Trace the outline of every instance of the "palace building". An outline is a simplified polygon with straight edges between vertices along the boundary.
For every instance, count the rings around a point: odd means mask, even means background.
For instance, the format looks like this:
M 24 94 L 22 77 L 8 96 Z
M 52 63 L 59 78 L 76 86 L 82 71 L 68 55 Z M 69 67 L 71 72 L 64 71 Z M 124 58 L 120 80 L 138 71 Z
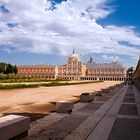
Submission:
M 96 80 L 111 81 L 123 81 L 125 77 L 126 73 L 126 69 L 119 63 L 118 62 L 106 63 L 95 63 L 92 59 L 91 57 L 90 60 L 87 62 L 86 67 L 87 73 L 85 78 L 84 76 L 84 80 L 86 77 L 86 79 L 91 80 Z
M 21 76 L 29 76 L 35 78 L 57 79 L 61 79 L 78 80 L 94 80 L 113 81 L 123 81 L 126 75 L 126 70 L 121 64 L 117 62 L 107 63 L 95 63 L 92 58 L 85 64 L 83 63 L 78 54 L 77 55 L 74 49 L 73 52 L 70 56 L 69 56 L 66 64 L 64 65 L 43 65 L 25 66 L 17 66 L 18 70 L 18 75 Z
M 20 76 L 28 76 L 34 78 L 44 78 L 51 79 L 55 79 L 57 78 L 57 74 L 56 76 L 58 70 L 57 66 L 53 65 L 35 65 L 33 66 L 17 66 L 18 70 L 18 73 L 16 73 Z

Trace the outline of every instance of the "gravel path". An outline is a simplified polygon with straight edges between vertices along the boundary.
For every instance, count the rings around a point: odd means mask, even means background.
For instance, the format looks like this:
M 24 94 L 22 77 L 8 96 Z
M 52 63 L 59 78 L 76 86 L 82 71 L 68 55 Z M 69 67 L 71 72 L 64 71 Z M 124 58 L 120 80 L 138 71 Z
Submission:
M 8 113 L 34 113 L 47 114 L 55 110 L 55 102 L 61 100 L 70 100 L 75 101 L 79 100 L 79 95 L 83 92 L 89 92 L 98 91 L 104 88 L 120 83 L 121 82 L 115 81 L 117 82 L 113 81 L 111 82 L 108 81 L 100 83 L 96 83 L 77 85 L 64 86 L 52 87 L 42 87 L 38 88 L 20 89 L 0 90 L 0 114 L 2 115 Z

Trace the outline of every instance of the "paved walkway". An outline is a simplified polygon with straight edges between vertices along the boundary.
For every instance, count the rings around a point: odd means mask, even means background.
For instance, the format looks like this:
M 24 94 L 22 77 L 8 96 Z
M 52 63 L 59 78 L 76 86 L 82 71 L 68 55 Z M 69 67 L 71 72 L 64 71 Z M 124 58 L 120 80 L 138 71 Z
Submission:
M 126 88 L 125 89 L 114 103 L 107 113 L 106 113 L 104 117 L 96 127 L 87 138 L 87 140 L 140 140 L 140 125 L 138 113 L 138 106 L 136 106 L 140 104 L 140 94 L 138 90 L 133 86 L 129 85 L 131 86 L 126 86 Z
M 61 139 L 68 140 L 140 140 L 140 121 L 139 123 L 140 115 L 140 93 L 134 86 L 130 85 L 126 85 L 116 89 L 108 94 L 105 94 L 101 97 L 96 97 L 95 101 L 88 103 L 77 103 L 74 108 L 73 114 L 66 114 L 54 113 L 39 120 L 32 124 L 29 134 L 30 136 L 26 139 L 33 140 L 63 140 Z

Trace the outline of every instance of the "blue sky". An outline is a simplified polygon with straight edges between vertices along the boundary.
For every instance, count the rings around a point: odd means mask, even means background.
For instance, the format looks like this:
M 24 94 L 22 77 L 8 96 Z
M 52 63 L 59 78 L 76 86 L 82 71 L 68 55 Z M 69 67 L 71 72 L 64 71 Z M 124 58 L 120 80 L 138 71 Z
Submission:
M 131 25 L 137 27 L 137 28 L 140 32 L 140 16 L 139 11 L 140 13 L 140 6 L 139 8 L 140 2 L 139 0 L 114 0 L 112 3 L 112 5 L 114 5 L 116 10 L 115 11 L 115 12 L 111 14 L 107 17 L 106 18 L 101 20 L 99 23 L 106 25 L 111 24 L 116 24 L 120 26 L 129 26 Z
M 86 63 L 91 55 L 96 62 L 105 62 L 120 61 L 126 67 L 135 66 L 137 62 L 140 51 L 140 11 L 139 9 L 140 1 L 136 0 L 85 0 L 70 0 L 66 1 L 58 0 L 33 0 L 21 2 L 20 0 L 4 0 L 0 2 L 0 61 L 8 62 L 9 63 L 22 65 L 45 64 L 66 64 L 67 56 L 70 55 L 74 47 L 76 49 L 77 53 L 81 55 L 81 59 Z

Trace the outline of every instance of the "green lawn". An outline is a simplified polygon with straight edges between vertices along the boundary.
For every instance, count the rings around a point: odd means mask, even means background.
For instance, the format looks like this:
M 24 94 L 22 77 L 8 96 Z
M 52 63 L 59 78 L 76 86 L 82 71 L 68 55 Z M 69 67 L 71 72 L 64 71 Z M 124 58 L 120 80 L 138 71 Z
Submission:
M 27 84 L 21 84 L 7 85 L 0 85 L 0 89 L 10 89 L 25 88 L 30 88 L 42 86 L 48 87 L 53 86 L 58 86 L 71 85 L 82 84 L 95 83 L 104 82 L 102 81 L 97 81 L 83 82 L 77 83 L 79 82 L 75 83 L 77 82 L 73 83 L 67 83 L 69 82 L 62 83 L 55 81 L 53 81 L 49 83 L 39 84 L 31 84 L 25 85 Z
M 66 79 L 58 79 L 54 80 L 40 79 L 36 78 L 32 79 L 21 79 L 23 78 L 19 79 L 21 78 L 17 79 L 16 78 L 14 79 L 15 78 L 11 79 L 13 78 L 10 78 L 6 79 L 0 79 L 0 83 L 14 83 L 27 82 L 42 82 L 55 81 L 70 81 Z

